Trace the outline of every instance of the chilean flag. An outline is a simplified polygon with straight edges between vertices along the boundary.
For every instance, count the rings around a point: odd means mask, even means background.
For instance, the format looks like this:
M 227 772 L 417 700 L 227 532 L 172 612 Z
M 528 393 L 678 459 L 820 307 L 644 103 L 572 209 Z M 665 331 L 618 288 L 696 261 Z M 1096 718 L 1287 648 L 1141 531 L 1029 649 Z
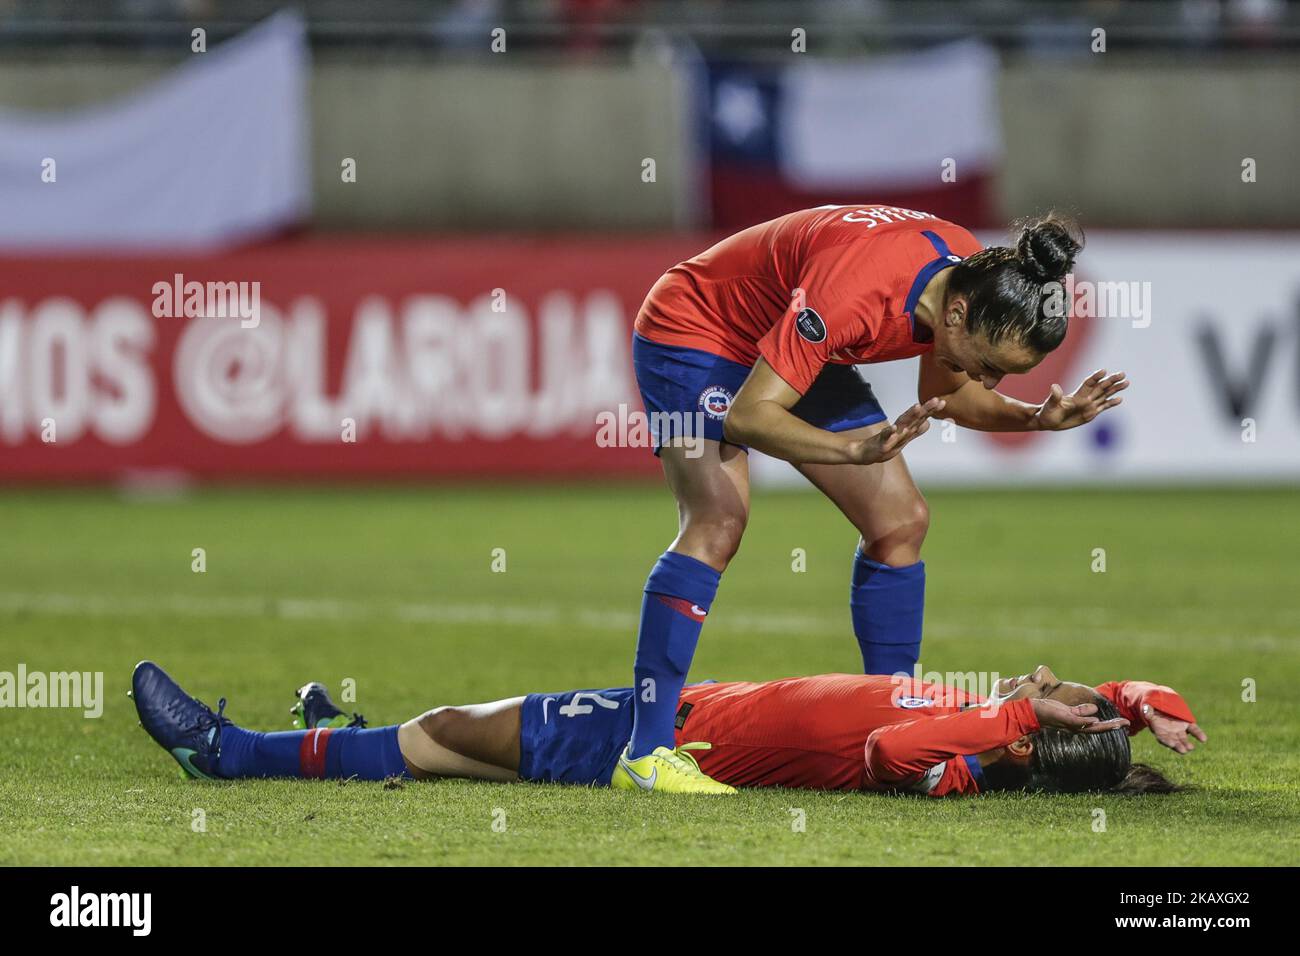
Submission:
M 793 66 L 712 63 L 707 66 L 700 127 L 704 140 L 714 227 L 739 228 L 803 208 L 826 204 L 870 200 L 926 211 L 972 228 L 994 224 L 993 182 L 1002 152 L 997 93 L 998 62 L 995 52 L 980 42 L 965 41 L 928 50 L 865 61 L 829 61 L 793 56 Z

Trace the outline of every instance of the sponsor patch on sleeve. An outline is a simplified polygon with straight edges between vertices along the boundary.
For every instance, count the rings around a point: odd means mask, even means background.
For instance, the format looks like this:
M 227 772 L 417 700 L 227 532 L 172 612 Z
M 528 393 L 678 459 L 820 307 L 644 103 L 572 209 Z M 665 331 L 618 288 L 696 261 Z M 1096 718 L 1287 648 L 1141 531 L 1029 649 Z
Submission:
M 816 344 L 823 342 L 827 336 L 827 328 L 823 319 L 814 309 L 805 307 L 798 314 L 795 319 L 796 328 L 800 336 L 811 343 Z

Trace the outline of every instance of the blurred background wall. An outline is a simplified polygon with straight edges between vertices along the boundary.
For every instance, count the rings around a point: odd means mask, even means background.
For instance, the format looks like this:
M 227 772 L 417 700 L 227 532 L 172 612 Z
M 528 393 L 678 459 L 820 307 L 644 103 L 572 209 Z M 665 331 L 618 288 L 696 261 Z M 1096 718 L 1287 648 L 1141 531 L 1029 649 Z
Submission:
M 689 203 L 663 200 L 687 188 L 681 158 L 688 148 L 690 87 L 671 64 L 651 62 L 445 64 L 337 54 L 318 55 L 312 71 L 312 123 L 317 225 L 324 228 L 479 229 L 664 229 L 693 223 Z M 1061 204 L 1076 208 L 1093 223 L 1135 227 L 1300 225 L 1300 182 L 1294 173 L 1300 150 L 1300 55 L 1241 53 L 1216 57 L 1212 64 L 1183 62 L 1166 55 L 1120 54 L 1105 63 L 1056 64 L 1038 57 L 1008 57 L 999 74 L 997 91 L 1007 153 L 997 183 L 997 216 L 1009 219 Z M 165 74 L 167 65 L 138 63 L 130 53 L 76 52 L 0 63 L 0 102 L 13 108 L 54 109 L 89 104 L 129 92 Z M 647 156 L 668 157 L 659 167 L 662 190 L 628 190 L 622 173 Z M 367 167 L 362 190 L 342 191 L 335 157 L 354 155 Z M 1267 173 L 1249 189 L 1238 189 L 1241 155 L 1251 155 Z M 1137 163 L 1161 174 L 1133 176 Z M 1217 181 L 1225 188 L 1206 192 L 1202 184 Z
M 640 449 L 595 440 L 597 417 L 640 409 L 626 344 L 641 296 L 663 270 L 731 231 L 806 205 L 885 202 L 946 216 L 999 243 L 1010 220 L 1056 207 L 1078 215 L 1090 233 L 1078 278 L 1099 290 L 1052 361 L 1006 387 L 1028 401 L 1101 365 L 1126 367 L 1136 384 L 1112 424 L 1047 443 L 982 435 L 918 447 L 908 458 L 927 481 L 1298 480 L 1300 468 L 1300 3 L 1271 0 L 838 0 L 667 2 L 656 0 L 377 0 L 364 4 L 314 0 L 292 7 L 256 0 L 0 0 L 0 479 L 106 479 L 165 470 L 206 477 L 655 475 L 653 460 Z M 255 285 L 261 297 L 256 323 L 180 306 L 185 282 Z M 912 400 L 912 362 L 869 370 L 890 409 Z M 176 291 L 175 313 L 161 307 L 157 288 Z M 788 473 L 760 464 L 759 474 L 778 481 Z
M 1060 205 L 1071 207 L 1091 224 L 1125 227 L 1300 226 L 1300 182 L 1294 172 L 1300 149 L 1300 4 L 1263 2 L 955 3 L 400 3 L 305 3 L 312 35 L 311 128 L 316 226 L 327 229 L 554 230 L 650 230 L 702 225 L 688 159 L 696 103 L 692 80 L 702 58 L 790 63 L 791 30 L 807 30 L 807 59 L 861 61 L 974 35 L 998 50 L 997 103 L 1005 146 L 988 225 Z M 0 19 L 0 106 L 31 110 L 63 110 L 111 100 L 159 80 L 188 54 L 188 29 L 204 23 L 214 42 L 275 7 L 256 3 L 28 3 L 12 3 L 8 30 Z M 658 189 L 628 190 L 624 173 L 648 157 L 658 158 Z M 354 156 L 363 168 L 356 190 L 341 190 L 337 157 Z M 1258 180 L 1241 189 L 1240 163 L 1247 155 L 1258 163 Z M 491 29 L 505 29 L 506 50 L 493 54 Z M 1106 30 L 1106 51 L 1091 53 L 1096 29 Z

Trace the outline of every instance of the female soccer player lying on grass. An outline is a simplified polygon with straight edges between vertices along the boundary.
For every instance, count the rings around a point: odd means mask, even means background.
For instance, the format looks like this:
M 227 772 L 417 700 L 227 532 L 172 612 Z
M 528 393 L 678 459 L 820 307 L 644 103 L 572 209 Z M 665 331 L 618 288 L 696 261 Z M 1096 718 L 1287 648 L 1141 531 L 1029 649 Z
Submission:
M 689 761 L 726 786 L 911 792 L 939 796 L 999 790 L 1166 792 L 1176 788 L 1153 768 L 1131 762 L 1128 736 L 1148 726 L 1160 741 L 1181 755 L 1206 739 L 1182 698 L 1169 687 L 1134 681 L 1106 683 L 1097 688 L 1061 681 L 1042 665 L 1029 675 L 1001 680 L 987 700 L 950 687 L 898 677 L 831 674 L 764 682 L 707 683 L 684 688 L 676 711 L 675 760 Z M 382 779 L 458 777 L 496 781 L 554 782 L 609 786 L 633 719 L 631 688 L 535 694 L 471 706 L 436 708 L 403 724 L 367 730 L 361 717 L 342 715 L 318 683 L 302 687 L 296 708 L 305 730 L 262 733 L 239 728 L 224 717 L 224 698 L 216 713 L 187 694 L 158 665 L 145 661 L 133 673 L 133 695 L 143 728 L 193 776 L 209 778 L 281 777 Z M 653 790 L 654 777 L 637 783 Z

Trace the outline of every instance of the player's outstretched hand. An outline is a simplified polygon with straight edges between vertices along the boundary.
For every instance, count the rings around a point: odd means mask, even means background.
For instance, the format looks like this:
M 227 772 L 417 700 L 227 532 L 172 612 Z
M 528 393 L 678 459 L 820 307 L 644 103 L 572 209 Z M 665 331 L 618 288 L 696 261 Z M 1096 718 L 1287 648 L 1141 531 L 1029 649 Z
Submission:
M 929 428 L 929 419 L 941 412 L 945 405 L 944 399 L 935 397 L 922 404 L 915 404 L 898 417 L 896 421 L 870 437 L 854 443 L 851 452 L 856 463 L 871 464 L 887 461 L 897 456 L 908 443 L 926 432 Z
M 1042 728 L 1052 727 L 1075 733 L 1098 733 L 1128 726 L 1130 721 L 1120 716 L 1103 722 L 1096 716 L 1097 708 L 1094 704 L 1081 704 L 1070 706 L 1058 701 L 1042 698 L 1032 699 L 1033 708 Z
M 1095 372 L 1086 379 L 1072 395 L 1066 396 L 1059 384 L 1054 384 L 1048 397 L 1039 408 L 1035 418 L 1038 428 L 1045 430 L 1064 430 L 1088 423 L 1104 411 L 1119 405 L 1123 401 L 1118 393 L 1129 387 L 1129 381 L 1122 371 L 1110 375 L 1103 369 Z
M 1144 716 L 1151 731 L 1160 743 L 1180 754 L 1187 754 L 1196 748 L 1191 737 L 1203 743 L 1208 740 L 1207 736 L 1197 724 L 1176 718 L 1154 709 L 1149 704 L 1144 706 Z

